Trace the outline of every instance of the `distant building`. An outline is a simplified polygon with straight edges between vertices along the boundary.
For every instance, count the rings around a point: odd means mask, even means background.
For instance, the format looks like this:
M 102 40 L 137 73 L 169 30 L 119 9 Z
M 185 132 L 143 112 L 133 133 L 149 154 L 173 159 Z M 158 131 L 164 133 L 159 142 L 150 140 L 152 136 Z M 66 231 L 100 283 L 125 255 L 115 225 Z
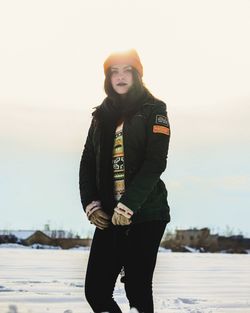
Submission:
M 29 245 L 38 244 L 54 246 L 59 246 L 64 249 L 67 249 L 79 246 L 87 247 L 91 245 L 92 240 L 87 238 L 87 239 L 67 238 L 52 238 L 40 231 L 36 231 L 36 232 L 24 240 L 24 244 Z
M 213 252 L 224 251 L 230 253 L 246 253 L 250 248 L 250 238 L 244 238 L 242 235 L 226 237 L 224 236 L 220 236 L 217 234 L 211 234 L 209 228 L 205 228 L 199 229 L 193 228 L 195 229 L 177 230 L 175 236 L 162 242 L 161 245 L 162 247 L 170 249 L 177 252 L 188 252 L 190 249 L 190 247 L 200 251 L 207 252 Z
M 200 229 L 193 228 L 193 229 L 180 230 L 176 230 L 176 232 L 175 236 L 169 239 L 162 242 L 161 245 L 166 248 L 173 250 L 171 251 L 182 252 L 186 252 L 190 250 L 186 247 L 190 247 L 202 251 L 217 251 L 218 249 L 218 234 L 214 235 L 210 234 L 210 230 L 208 228 L 204 228 Z
M 210 234 L 210 230 L 209 228 L 205 228 L 199 229 L 194 228 L 194 229 L 181 230 L 177 230 L 176 233 L 175 241 L 177 245 L 184 246 L 189 246 L 195 248 L 199 248 L 201 247 L 206 248 L 210 247 L 210 249 L 216 250 L 218 247 L 218 236 L 217 234 L 213 235 Z
M 219 246 L 219 250 L 227 250 L 231 252 L 240 253 L 241 253 L 245 250 L 249 250 L 250 248 L 250 238 L 245 238 L 241 235 L 234 235 L 229 237 L 219 236 L 218 241 Z
M 0 235 L 13 235 L 20 240 L 25 239 L 31 235 L 36 231 L 34 230 L 0 230 Z
M 12 235 L 18 240 L 15 242 L 19 243 L 30 246 L 30 245 L 37 244 L 54 246 L 58 246 L 64 249 L 69 249 L 78 246 L 88 247 L 91 245 L 92 239 L 86 238 L 87 239 L 82 239 L 77 236 L 77 238 L 71 238 L 73 237 L 71 232 L 67 232 L 62 230 L 47 230 L 43 231 L 27 230 L 18 230 L 14 231 L 0 230 L 0 237 L 2 236 L 11 238 Z M 8 242 L 7 240 L 2 242 Z

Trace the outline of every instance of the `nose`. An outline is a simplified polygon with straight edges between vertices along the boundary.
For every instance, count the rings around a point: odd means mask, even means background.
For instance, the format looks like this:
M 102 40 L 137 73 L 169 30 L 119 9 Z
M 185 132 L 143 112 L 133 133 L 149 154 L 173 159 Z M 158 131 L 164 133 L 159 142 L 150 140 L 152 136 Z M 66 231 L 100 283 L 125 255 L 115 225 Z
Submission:
M 118 80 L 120 80 L 124 78 L 124 73 L 123 72 L 119 72 L 117 76 Z

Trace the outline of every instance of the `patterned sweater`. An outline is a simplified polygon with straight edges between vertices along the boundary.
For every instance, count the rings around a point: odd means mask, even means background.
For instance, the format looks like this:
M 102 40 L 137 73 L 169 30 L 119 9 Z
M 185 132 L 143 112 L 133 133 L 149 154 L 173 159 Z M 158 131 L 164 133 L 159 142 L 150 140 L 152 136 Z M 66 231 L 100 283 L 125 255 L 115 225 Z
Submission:
M 114 142 L 113 153 L 113 157 L 112 161 L 113 165 L 114 189 L 114 196 L 118 202 L 121 197 L 125 191 L 125 171 L 124 156 L 123 135 L 123 122 L 119 122 L 118 125 L 116 129 Z

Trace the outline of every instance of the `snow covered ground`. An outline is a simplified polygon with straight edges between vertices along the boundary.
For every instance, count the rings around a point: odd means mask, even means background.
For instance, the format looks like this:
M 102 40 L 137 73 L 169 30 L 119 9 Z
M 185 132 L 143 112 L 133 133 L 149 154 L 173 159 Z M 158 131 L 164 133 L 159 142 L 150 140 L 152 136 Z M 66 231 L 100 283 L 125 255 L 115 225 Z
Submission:
M 195 253 L 173 253 L 161 251 L 159 253 L 154 278 L 155 313 L 235 313 L 250 313 L 250 255 Z M 84 278 L 89 251 L 81 249 L 59 250 L 17 248 L 13 247 L 1 247 L 0 252 L 0 313 L 87 313 L 91 311 L 84 297 Z M 122 283 L 118 280 L 115 291 L 115 297 L 124 313 L 129 310 Z

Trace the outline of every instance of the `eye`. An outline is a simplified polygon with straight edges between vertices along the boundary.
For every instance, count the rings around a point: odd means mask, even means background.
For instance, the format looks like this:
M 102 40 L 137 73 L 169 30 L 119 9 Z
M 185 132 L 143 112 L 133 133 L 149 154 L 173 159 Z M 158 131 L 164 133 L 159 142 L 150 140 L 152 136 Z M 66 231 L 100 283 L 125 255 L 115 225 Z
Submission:
M 130 67 L 125 70 L 127 72 L 131 72 L 132 70 L 132 68 Z

